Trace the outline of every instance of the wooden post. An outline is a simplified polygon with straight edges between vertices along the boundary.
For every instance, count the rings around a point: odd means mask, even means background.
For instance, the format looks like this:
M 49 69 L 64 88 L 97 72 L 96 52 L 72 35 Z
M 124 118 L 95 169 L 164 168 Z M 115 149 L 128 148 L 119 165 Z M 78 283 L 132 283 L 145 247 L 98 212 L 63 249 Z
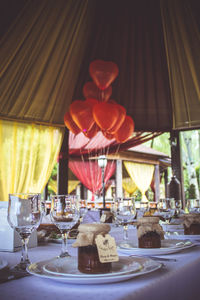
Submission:
M 167 185 L 168 187 L 168 171 L 166 168 L 164 171 L 164 178 L 165 192 L 165 197 L 168 198 L 169 197 L 168 192 Z
M 68 194 L 68 136 L 69 132 L 68 129 L 66 129 L 64 135 L 63 143 L 62 144 L 59 157 L 58 170 L 58 194 L 63 195 Z
M 122 160 L 116 160 L 116 197 L 123 197 L 122 179 Z
M 183 208 L 185 207 L 185 203 L 184 184 L 184 180 L 183 176 L 182 163 L 180 145 L 180 132 L 178 131 L 173 130 L 170 135 L 171 149 L 171 161 L 172 171 L 173 173 L 177 178 L 180 182 L 181 186 L 181 196 L 182 200 Z
M 159 165 L 155 165 L 154 177 L 155 187 L 155 201 L 158 202 L 160 198 L 160 170 Z

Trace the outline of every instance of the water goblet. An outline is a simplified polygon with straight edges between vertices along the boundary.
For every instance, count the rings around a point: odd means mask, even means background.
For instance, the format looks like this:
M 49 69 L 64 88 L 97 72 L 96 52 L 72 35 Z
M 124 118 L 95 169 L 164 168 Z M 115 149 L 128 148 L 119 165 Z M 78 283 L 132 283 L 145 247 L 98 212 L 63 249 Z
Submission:
M 182 208 L 182 201 L 180 200 L 175 200 L 175 211 L 174 216 L 177 217 L 178 217 L 182 214 L 184 214 L 184 210 Z
M 200 200 L 198 199 L 187 199 L 186 202 L 186 208 L 188 209 L 189 213 L 200 213 Z
M 85 216 L 88 211 L 87 202 L 87 200 L 80 199 L 79 202 L 79 209 L 80 219 L 80 223 L 84 222 L 83 221 L 84 216 Z
M 152 216 L 156 215 L 158 211 L 157 208 L 157 202 L 150 201 L 149 203 L 148 201 L 148 212 L 150 216 Z
M 136 209 L 137 215 L 137 219 L 141 218 L 142 217 L 146 214 L 147 214 L 149 206 L 147 200 L 146 202 L 144 201 L 138 201 L 137 204 Z
M 159 213 L 163 218 L 164 219 L 166 224 L 169 224 L 172 217 L 175 213 L 176 205 L 175 207 L 175 202 L 174 198 L 162 198 L 164 199 L 160 199 L 157 206 L 158 208 Z
M 157 206 L 158 208 L 159 214 L 163 219 L 164 221 L 162 222 L 166 225 L 167 225 L 165 233 L 166 235 L 170 235 L 169 226 L 168 226 L 170 223 L 172 217 L 174 216 L 176 208 L 175 203 L 175 202 L 174 198 L 162 198 L 164 199 L 160 199 Z
M 7 219 L 10 226 L 17 231 L 20 237 L 22 242 L 22 246 L 21 259 L 20 263 L 13 267 L 10 271 L 17 272 L 26 272 L 26 269 L 30 262 L 28 255 L 28 247 L 27 247 L 30 236 L 33 231 L 37 229 L 41 221 L 43 215 L 44 209 L 44 204 L 42 206 L 41 195 L 37 193 L 18 193 L 20 194 L 14 193 L 16 194 L 9 194 L 8 211 Z
M 136 215 L 135 201 L 133 197 L 127 198 L 125 198 L 121 197 L 117 198 L 112 207 L 112 211 L 114 215 L 114 217 L 116 221 L 119 225 L 123 225 L 123 242 L 119 244 L 122 247 L 130 248 L 134 246 L 133 245 L 129 240 L 128 235 L 128 225 L 133 222 L 134 219 Z
M 51 195 L 51 207 L 50 216 L 53 223 L 57 226 L 61 233 L 62 238 L 62 242 L 61 253 L 58 257 L 70 257 L 70 254 L 68 253 L 67 246 L 67 242 L 69 231 L 78 221 L 80 217 L 79 209 L 78 204 L 78 200 L 76 196 L 70 195 Z

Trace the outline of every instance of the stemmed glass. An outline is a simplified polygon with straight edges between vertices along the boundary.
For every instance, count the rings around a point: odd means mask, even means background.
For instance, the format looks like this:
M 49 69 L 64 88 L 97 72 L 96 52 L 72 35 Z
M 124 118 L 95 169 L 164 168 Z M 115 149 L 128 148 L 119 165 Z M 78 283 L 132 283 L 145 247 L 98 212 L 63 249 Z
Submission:
M 162 198 L 164 199 L 160 199 L 157 206 L 159 214 L 164 220 L 164 224 L 169 225 L 171 220 L 171 219 L 174 215 L 176 210 L 175 202 L 174 198 Z M 167 226 L 166 229 L 165 233 L 166 235 L 170 235 L 170 233 L 169 226 Z
M 51 195 L 51 209 L 50 216 L 52 221 L 59 229 L 61 233 L 62 237 L 62 242 L 61 253 L 58 257 L 69 257 L 70 255 L 67 250 L 67 242 L 69 230 L 77 223 L 80 217 L 79 209 L 78 204 L 78 200 L 76 196 L 70 195 Z
M 200 213 L 200 200 L 198 199 L 187 199 L 186 202 L 186 207 L 190 213 Z
M 157 206 L 159 213 L 165 220 L 165 223 L 168 224 L 169 224 L 172 217 L 175 213 L 176 208 L 175 203 L 175 202 L 174 198 L 162 198 L 164 199 L 160 199 Z
M 121 243 L 120 244 L 121 247 L 125 247 L 128 248 L 133 247 L 133 246 L 129 240 L 128 235 L 128 226 L 134 219 L 136 215 L 136 212 L 135 201 L 133 197 L 127 198 L 119 197 L 118 199 L 117 197 L 111 209 L 112 213 L 113 211 L 114 217 L 115 219 L 118 224 L 123 225 L 123 242 Z
M 80 223 L 84 222 L 83 221 L 84 216 L 85 216 L 88 211 L 87 202 L 87 200 L 80 199 L 79 202 L 79 207 L 80 219 Z
M 15 266 L 11 269 L 13 271 L 22 272 L 26 271 L 26 267 L 31 263 L 28 256 L 28 247 L 27 247 L 30 236 L 33 231 L 37 229 L 41 221 L 44 210 L 44 206 L 41 200 L 41 195 L 37 193 L 32 193 L 26 194 L 22 193 L 18 194 L 9 194 L 8 213 L 7 218 L 9 223 L 11 227 L 17 231 L 21 239 L 22 244 L 22 248 L 21 259 L 20 263 Z
M 175 212 L 174 216 L 177 217 L 178 217 L 182 214 L 184 214 L 184 210 L 182 208 L 182 201 L 180 200 L 175 200 Z

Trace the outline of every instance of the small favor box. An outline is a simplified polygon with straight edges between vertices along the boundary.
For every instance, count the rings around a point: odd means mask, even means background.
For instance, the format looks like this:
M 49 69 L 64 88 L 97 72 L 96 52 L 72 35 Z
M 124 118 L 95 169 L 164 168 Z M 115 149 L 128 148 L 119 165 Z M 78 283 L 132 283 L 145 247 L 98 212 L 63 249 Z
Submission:
M 13 229 L 12 229 L 7 220 L 7 212 L 8 202 L 1 202 L 0 200 L 0 251 L 4 251 L 13 252 L 18 250 L 21 249 L 22 244 L 21 241 L 19 234 Z M 35 231 L 31 234 L 28 245 L 29 248 L 36 247 L 37 245 L 37 231 Z

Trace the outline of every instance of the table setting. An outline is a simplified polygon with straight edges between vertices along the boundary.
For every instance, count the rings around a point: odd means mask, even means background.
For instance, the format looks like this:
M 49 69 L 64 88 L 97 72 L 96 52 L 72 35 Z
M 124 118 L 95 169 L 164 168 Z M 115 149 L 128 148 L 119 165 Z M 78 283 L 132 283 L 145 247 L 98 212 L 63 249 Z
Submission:
M 118 202 L 124 201 L 125 205 L 125 209 L 111 208 L 111 212 L 116 216 L 116 223 L 108 224 L 97 221 L 88 225 L 109 226 L 109 235 L 115 239 L 118 261 L 113 261 L 111 270 L 106 272 L 98 273 L 84 273 L 79 271 L 78 266 L 79 248 L 85 247 L 74 248 L 73 246 L 78 238 L 71 239 L 67 238 L 71 228 L 77 223 L 87 225 L 87 218 L 85 218 L 88 212 L 86 208 L 82 219 L 79 210 L 79 205 L 72 207 L 73 199 L 65 195 L 61 197 L 57 195 L 52 200 L 52 206 L 50 214 L 48 217 L 60 230 L 63 235 L 59 243 L 54 243 L 50 240 L 43 244 L 39 244 L 34 248 L 30 248 L 28 251 L 32 256 L 30 261 L 28 253 L 23 253 L 24 250 L 22 246 L 22 253 L 21 262 L 17 261 L 18 253 L 14 253 L 0 252 L 0 278 L 1 288 L 4 284 L 4 292 L 10 294 L 5 286 L 12 282 L 15 287 L 15 279 L 19 279 L 27 283 L 30 289 L 30 282 L 35 282 L 44 289 L 46 295 L 53 296 L 45 287 L 49 285 L 54 289 L 62 284 L 62 289 L 63 295 L 70 295 L 63 291 L 64 286 L 79 286 L 87 290 L 87 296 L 92 294 L 96 295 L 97 299 L 103 298 L 98 293 L 99 289 L 98 286 L 103 286 L 107 292 L 108 290 L 107 286 L 115 284 L 125 287 L 124 293 L 120 292 L 121 297 L 127 293 L 127 297 L 131 299 L 136 299 L 128 296 L 130 290 L 143 294 L 141 288 L 149 285 L 149 282 L 158 281 L 172 280 L 174 272 L 181 272 L 182 268 L 188 268 L 189 272 L 193 272 L 191 267 L 194 263 L 200 266 L 200 254 L 198 249 L 200 236 L 195 235 L 194 239 L 189 235 L 165 235 L 165 237 L 161 242 L 161 247 L 157 248 L 141 248 L 138 246 L 137 223 L 134 199 L 117 199 Z M 24 229 L 22 221 L 26 220 L 24 227 L 28 227 L 28 233 L 42 222 L 42 217 L 46 217 L 43 203 L 35 203 L 31 200 L 34 205 L 30 206 L 26 204 L 26 210 L 30 208 L 32 212 L 30 224 L 26 213 L 24 219 L 18 218 L 16 228 L 23 227 L 22 234 L 24 234 Z M 21 206 L 18 204 L 14 206 L 19 217 Z M 14 221 L 11 217 L 12 215 L 8 207 L 8 215 L 13 227 Z M 81 295 L 81 291 L 79 294 L 72 292 L 74 299 Z M 22 262 L 23 267 L 22 270 L 18 270 Z M 24 269 L 24 257 L 27 265 Z M 107 299 L 113 299 L 110 293 Z M 131 282 L 135 285 L 131 289 Z M 93 287 L 89 293 L 89 286 Z M 124 231 L 124 225 L 128 226 Z M 155 290 L 151 293 L 155 296 Z M 88 213 L 91 217 L 92 212 Z M 94 215 L 97 215 L 94 210 Z

